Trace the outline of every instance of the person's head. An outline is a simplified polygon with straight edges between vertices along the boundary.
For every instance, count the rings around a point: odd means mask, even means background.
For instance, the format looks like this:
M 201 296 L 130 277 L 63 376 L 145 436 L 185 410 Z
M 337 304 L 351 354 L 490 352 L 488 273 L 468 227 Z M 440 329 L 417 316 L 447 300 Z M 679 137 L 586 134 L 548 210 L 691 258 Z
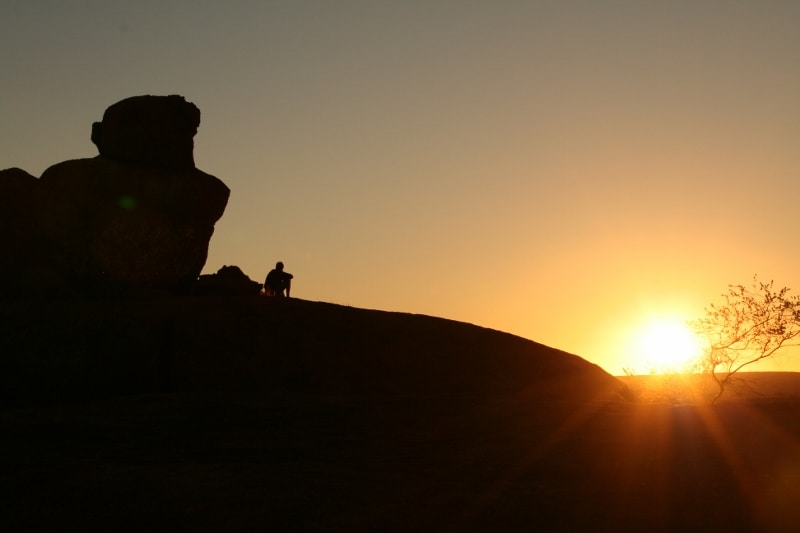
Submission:
M 279 271 L 282 271 L 284 268 L 284 264 L 280 261 L 276 263 L 275 269 Z

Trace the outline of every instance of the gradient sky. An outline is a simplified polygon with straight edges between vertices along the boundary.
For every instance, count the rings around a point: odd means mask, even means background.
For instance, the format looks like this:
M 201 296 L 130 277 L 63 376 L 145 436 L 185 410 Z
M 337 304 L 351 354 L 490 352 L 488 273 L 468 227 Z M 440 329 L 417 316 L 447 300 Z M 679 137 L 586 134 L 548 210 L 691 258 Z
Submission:
M 131 1 L 1 0 L 0 7 L 0 168 L 18 166 L 37 176 L 55 162 L 97 155 L 89 133 L 109 105 L 135 94 L 181 94 L 200 108 L 203 116 L 194 146 L 197 167 L 222 179 L 232 190 L 226 213 L 216 226 L 205 273 L 233 263 L 259 283 L 278 259 L 295 275 L 294 297 L 376 309 L 435 315 L 506 331 L 577 354 L 616 374 L 640 364 L 629 346 L 632 333 L 654 317 L 696 318 L 733 283 L 747 283 L 755 276 L 800 290 L 800 249 L 797 245 L 800 187 L 800 1 L 609 0 L 499 1 Z M 800 357 L 783 357 L 761 370 L 800 370 Z

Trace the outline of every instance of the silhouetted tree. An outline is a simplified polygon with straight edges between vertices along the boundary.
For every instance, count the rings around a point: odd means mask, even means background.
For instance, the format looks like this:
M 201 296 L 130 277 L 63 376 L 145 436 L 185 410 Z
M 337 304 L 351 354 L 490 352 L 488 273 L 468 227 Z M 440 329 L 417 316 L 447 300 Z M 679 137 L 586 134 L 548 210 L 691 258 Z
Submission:
M 772 280 L 768 283 L 759 282 L 756 275 L 750 288 L 740 285 L 730 285 L 723 304 L 707 307 L 705 317 L 691 323 L 696 332 L 709 342 L 700 360 L 701 371 L 709 373 L 717 386 L 717 392 L 711 403 L 716 402 L 735 379 L 735 375 L 745 367 L 774 355 L 777 351 L 793 346 L 800 346 L 800 301 L 800 297 L 788 295 L 790 288 L 774 289 Z

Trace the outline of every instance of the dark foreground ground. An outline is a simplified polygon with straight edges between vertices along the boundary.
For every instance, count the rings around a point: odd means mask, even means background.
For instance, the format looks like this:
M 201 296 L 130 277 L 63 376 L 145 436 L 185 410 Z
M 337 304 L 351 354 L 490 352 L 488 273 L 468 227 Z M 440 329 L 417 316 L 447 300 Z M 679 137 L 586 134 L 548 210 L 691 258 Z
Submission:
M 0 531 L 56 530 L 137 531 L 663 531 L 796 531 L 800 520 L 800 404 L 793 401 L 724 404 L 715 407 L 646 405 L 600 402 L 559 403 L 489 402 L 450 398 L 282 395 L 230 395 L 150 394 L 68 406 L 8 409 L 1 412 Z
M 433 317 L 364 310 L 316 302 L 263 298 L 29 302 L 0 305 L 0 531 L 682 531 L 796 531 L 800 520 L 800 402 L 791 393 L 706 407 L 647 403 L 619 380 L 577 356 L 501 332 Z M 682 390 L 670 380 L 662 390 Z

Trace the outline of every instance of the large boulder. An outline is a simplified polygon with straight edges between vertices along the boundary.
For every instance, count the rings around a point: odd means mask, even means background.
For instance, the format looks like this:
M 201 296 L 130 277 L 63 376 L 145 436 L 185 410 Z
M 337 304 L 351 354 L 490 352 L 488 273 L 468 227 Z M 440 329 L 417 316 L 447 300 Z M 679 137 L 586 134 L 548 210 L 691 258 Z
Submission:
M 41 285 L 40 281 L 32 281 L 41 275 L 40 270 L 46 266 L 46 259 L 43 254 L 41 236 L 37 229 L 36 207 L 39 190 L 39 181 L 33 176 L 18 168 L 0 169 L 0 251 L 0 297 L 5 297 L 22 294 L 33 288 Z
M 66 161 L 52 166 L 38 179 L 19 169 L 8 169 L 0 173 L 0 246 L 3 252 L 0 262 L 0 298 L 26 296 L 37 294 L 78 296 L 87 295 L 119 294 L 131 289 L 186 291 L 195 283 L 205 263 L 214 225 L 224 212 L 230 191 L 218 178 L 194 168 L 193 141 L 200 119 L 199 109 L 180 96 L 139 96 L 126 99 L 108 107 L 101 122 L 93 124 L 92 139 L 101 153 L 95 158 Z
M 189 288 L 199 275 L 204 265 L 215 222 L 223 215 L 230 191 L 218 178 L 194 168 L 175 169 L 146 165 L 134 165 L 100 156 L 95 158 L 62 162 L 47 169 L 40 179 L 41 230 L 51 247 L 54 262 L 65 276 L 82 288 L 97 289 L 140 288 L 184 291 Z
M 200 111 L 196 106 L 178 95 L 162 96 L 145 95 L 127 98 L 110 106 L 104 113 L 102 122 L 93 123 L 91 138 L 102 156 L 125 161 L 146 163 L 171 168 L 194 168 L 193 138 L 200 123 Z
M 15 256 L 21 252 L 31 238 L 34 218 L 33 213 L 34 203 L 38 189 L 39 181 L 33 176 L 19 168 L 0 169 L 0 248 L 3 252 L 0 260 L 4 264 L 10 261 L 16 261 Z

